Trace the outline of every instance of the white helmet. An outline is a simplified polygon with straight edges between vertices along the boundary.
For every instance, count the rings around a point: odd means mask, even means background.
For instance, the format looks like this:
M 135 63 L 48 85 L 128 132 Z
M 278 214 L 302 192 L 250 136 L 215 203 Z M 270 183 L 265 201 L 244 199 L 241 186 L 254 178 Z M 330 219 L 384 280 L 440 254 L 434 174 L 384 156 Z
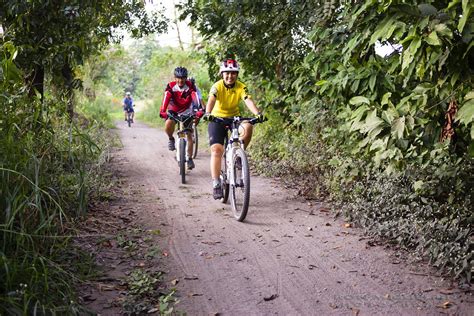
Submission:
M 126 96 L 130 96 L 131 94 L 131 93 L 127 91 L 126 94 Z
M 224 61 L 223 61 L 221 65 L 220 66 L 220 74 L 222 74 L 224 72 L 239 72 L 240 70 L 240 68 L 237 62 L 238 61 L 236 61 L 232 59 L 228 59 Z

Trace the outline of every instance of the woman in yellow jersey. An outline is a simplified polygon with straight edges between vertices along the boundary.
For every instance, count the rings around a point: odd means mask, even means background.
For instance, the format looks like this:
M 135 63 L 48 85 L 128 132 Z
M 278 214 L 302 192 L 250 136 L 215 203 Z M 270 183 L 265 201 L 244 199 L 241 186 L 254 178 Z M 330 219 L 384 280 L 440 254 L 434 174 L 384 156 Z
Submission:
M 222 79 L 215 83 L 211 88 L 206 108 L 206 113 L 204 119 L 210 121 L 208 128 L 211 155 L 210 166 L 213 183 L 213 195 L 214 199 L 218 199 L 222 198 L 223 194 L 220 178 L 221 159 L 224 151 L 224 142 L 226 134 L 226 129 L 220 124 L 212 121 L 212 117 L 228 118 L 236 116 L 240 116 L 239 104 L 242 99 L 250 111 L 263 122 L 264 117 L 257 107 L 249 94 L 245 85 L 237 79 L 240 68 L 236 61 L 230 59 L 224 61 L 220 66 L 220 72 Z M 241 135 L 245 148 L 249 144 L 252 134 L 252 125 L 248 123 L 242 123 L 243 130 Z

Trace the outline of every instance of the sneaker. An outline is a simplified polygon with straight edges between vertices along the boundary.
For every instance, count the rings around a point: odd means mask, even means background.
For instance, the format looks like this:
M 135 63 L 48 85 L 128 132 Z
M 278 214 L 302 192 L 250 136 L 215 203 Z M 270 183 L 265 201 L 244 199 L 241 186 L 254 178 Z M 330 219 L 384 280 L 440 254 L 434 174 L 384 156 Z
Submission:
M 221 186 L 220 186 L 213 188 L 213 197 L 215 200 L 222 199 L 223 197 L 223 191 Z
M 175 140 L 176 139 L 172 138 L 170 140 L 169 138 L 168 148 L 171 152 L 172 151 L 176 150 L 175 145 Z
M 131 119 L 131 123 L 134 123 L 134 121 L 135 120 Z
M 124 121 L 127 121 L 127 118 L 125 118 Z
M 195 165 L 192 158 L 189 158 L 187 162 L 187 168 L 190 170 L 196 167 L 195 166 Z

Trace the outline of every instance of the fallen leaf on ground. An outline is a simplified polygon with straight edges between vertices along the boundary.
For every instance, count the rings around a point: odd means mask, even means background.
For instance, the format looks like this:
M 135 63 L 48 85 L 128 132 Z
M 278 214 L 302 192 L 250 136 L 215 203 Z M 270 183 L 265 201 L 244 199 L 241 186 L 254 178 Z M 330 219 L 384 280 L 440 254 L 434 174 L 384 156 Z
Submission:
M 170 282 L 172 285 L 177 285 L 179 282 L 179 280 L 177 279 L 175 279 Z
M 202 241 L 201 243 L 209 245 L 215 245 L 221 242 L 219 241 Z
M 111 291 L 115 290 L 115 286 L 111 285 L 99 284 L 98 287 L 99 291 Z
M 278 297 L 278 294 L 273 294 L 267 297 L 262 298 L 265 300 L 263 301 L 268 301 L 273 300 Z
M 446 289 L 442 289 L 439 291 L 441 294 L 450 295 L 456 293 L 456 292 L 453 288 L 450 288 Z
M 349 228 L 353 226 L 349 223 L 345 223 L 344 226 L 345 228 Z
M 445 309 L 447 309 L 453 306 L 453 303 L 449 301 L 445 301 L 444 303 L 436 306 L 437 307 Z

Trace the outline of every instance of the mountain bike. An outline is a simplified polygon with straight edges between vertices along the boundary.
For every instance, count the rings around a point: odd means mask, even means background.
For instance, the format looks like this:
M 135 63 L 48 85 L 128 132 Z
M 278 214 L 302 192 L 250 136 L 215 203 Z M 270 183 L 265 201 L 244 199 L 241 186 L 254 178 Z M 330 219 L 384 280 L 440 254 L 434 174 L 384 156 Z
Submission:
M 234 217 L 239 221 L 243 221 L 247 214 L 249 206 L 250 196 L 250 174 L 249 165 L 243 142 L 239 138 L 239 128 L 242 122 L 247 122 L 253 125 L 258 123 L 258 119 L 254 118 L 235 117 L 231 118 L 222 118 L 214 117 L 213 121 L 224 125 L 228 131 L 224 146 L 225 148 L 221 162 L 221 167 L 220 178 L 223 189 L 223 197 L 220 202 L 227 203 L 229 196 L 231 203 Z
M 127 120 L 128 127 L 131 127 L 131 123 L 133 123 L 132 114 L 133 113 L 130 109 L 130 108 L 127 107 L 124 109 L 127 113 L 127 117 L 126 122 Z M 133 105 L 131 109 L 133 110 Z
M 127 111 L 127 121 L 128 127 L 131 127 L 131 123 L 133 122 L 131 117 L 132 113 L 132 112 Z
M 172 111 L 168 111 L 168 116 L 176 122 L 178 123 L 178 132 L 177 130 L 178 140 L 176 150 L 176 159 L 178 163 L 180 172 L 181 182 L 184 185 L 186 181 L 186 164 L 188 156 L 187 154 L 188 150 L 188 146 L 192 146 L 192 144 L 188 142 L 188 137 L 191 137 L 192 133 L 192 127 L 195 116 L 195 112 L 182 114 Z

